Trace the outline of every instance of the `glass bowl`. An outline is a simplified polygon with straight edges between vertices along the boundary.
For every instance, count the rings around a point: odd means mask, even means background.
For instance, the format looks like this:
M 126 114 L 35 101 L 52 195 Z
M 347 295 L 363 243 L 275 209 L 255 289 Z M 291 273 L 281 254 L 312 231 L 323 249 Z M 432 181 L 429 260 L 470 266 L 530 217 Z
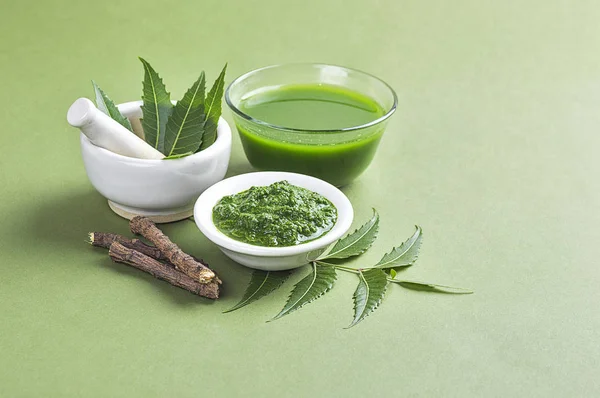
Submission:
M 334 65 L 305 63 L 268 66 L 249 72 L 234 80 L 228 87 L 225 94 L 226 102 L 233 112 L 233 116 L 246 156 L 253 167 L 260 170 L 279 171 L 287 171 L 310 175 L 324 180 L 336 186 L 342 186 L 351 182 L 367 168 L 374 156 L 389 119 L 397 108 L 397 96 L 393 89 L 379 78 L 357 70 Z M 292 85 L 324 85 L 338 87 L 361 95 L 376 103 L 382 110 L 381 116 L 365 124 L 335 129 L 301 129 L 271 124 L 253 117 L 241 110 L 241 103 L 258 93 Z

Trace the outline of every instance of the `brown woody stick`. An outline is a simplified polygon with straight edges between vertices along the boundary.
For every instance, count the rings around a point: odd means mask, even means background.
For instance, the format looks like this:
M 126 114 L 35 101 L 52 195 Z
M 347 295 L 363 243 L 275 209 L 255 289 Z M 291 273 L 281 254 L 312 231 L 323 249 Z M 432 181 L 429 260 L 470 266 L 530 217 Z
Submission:
M 111 244 L 116 241 L 126 247 L 140 252 L 157 260 L 165 261 L 170 266 L 175 267 L 174 265 L 168 262 L 166 258 L 159 249 L 153 246 L 149 245 L 138 239 L 130 239 L 122 235 L 110 233 L 98 232 L 89 232 L 89 243 L 97 247 L 102 247 L 109 249 Z M 191 255 L 197 262 L 204 264 L 208 267 L 208 265 L 203 260 Z M 220 283 L 222 282 L 216 277 L 214 278 Z
M 110 246 L 109 251 L 109 255 L 114 261 L 126 264 L 151 274 L 155 277 L 200 296 L 206 297 L 212 299 L 217 299 L 219 296 L 219 285 L 216 280 L 208 283 L 201 283 L 197 280 L 193 279 L 186 275 L 140 252 L 127 247 L 115 240 Z
M 129 239 L 124 236 L 112 233 L 94 232 L 90 232 L 89 237 L 90 243 L 94 246 L 109 249 L 112 243 L 116 241 L 120 243 L 124 246 L 142 253 L 157 260 L 165 260 L 165 257 L 158 248 L 148 245 L 138 239 Z
M 122 235 L 110 233 L 98 232 L 89 232 L 89 243 L 97 247 L 102 247 L 109 249 L 111 244 L 116 241 L 126 247 L 137 251 L 157 260 L 164 261 L 169 267 L 175 267 L 174 265 L 168 262 L 162 252 L 157 248 L 147 244 L 138 239 L 130 239 Z M 218 284 L 223 283 L 216 275 L 214 279 Z M 203 260 L 197 259 L 196 257 L 192 256 L 197 262 L 204 264 Z
M 168 261 L 174 265 L 180 271 L 184 273 L 193 279 L 197 280 L 201 283 L 210 283 L 216 276 L 214 272 L 206 265 L 198 261 L 184 252 L 163 233 L 150 219 L 140 216 L 136 216 L 130 220 L 130 228 L 133 233 L 141 235 L 154 244 L 162 253 Z

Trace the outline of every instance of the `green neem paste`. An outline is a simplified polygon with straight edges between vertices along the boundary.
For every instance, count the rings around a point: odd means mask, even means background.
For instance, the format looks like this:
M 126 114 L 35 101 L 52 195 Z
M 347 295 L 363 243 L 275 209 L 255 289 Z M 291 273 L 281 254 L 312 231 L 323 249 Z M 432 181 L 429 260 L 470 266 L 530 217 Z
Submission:
M 337 219 L 337 210 L 331 202 L 321 195 L 301 187 L 295 186 L 286 181 L 280 181 L 267 186 L 256 186 L 237 194 L 223 197 L 213 208 L 213 221 L 216 227 L 224 234 L 236 240 L 254 245 L 274 247 L 279 246 L 291 246 L 307 242 L 319 238 L 331 230 Z

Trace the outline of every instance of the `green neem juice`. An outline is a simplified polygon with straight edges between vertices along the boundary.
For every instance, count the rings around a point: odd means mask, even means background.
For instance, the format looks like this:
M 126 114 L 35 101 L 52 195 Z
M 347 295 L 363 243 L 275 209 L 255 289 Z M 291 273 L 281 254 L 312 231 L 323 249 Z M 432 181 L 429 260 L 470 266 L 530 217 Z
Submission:
M 236 117 L 236 123 L 246 155 L 253 166 L 259 169 L 289 171 L 316 176 L 338 186 L 347 184 L 359 175 L 368 166 L 374 155 L 384 129 L 385 123 L 358 129 L 355 127 L 367 125 L 383 116 L 385 112 L 381 106 L 371 98 L 350 90 L 337 86 L 314 84 L 310 85 L 287 85 L 255 92 L 240 101 L 239 109 L 247 115 L 261 122 L 255 123 Z

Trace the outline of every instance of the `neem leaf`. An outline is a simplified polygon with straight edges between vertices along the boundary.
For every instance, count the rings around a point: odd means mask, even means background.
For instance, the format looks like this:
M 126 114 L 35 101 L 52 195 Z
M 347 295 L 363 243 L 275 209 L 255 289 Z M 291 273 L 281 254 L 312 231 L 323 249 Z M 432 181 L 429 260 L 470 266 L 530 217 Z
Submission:
M 95 93 L 96 104 L 99 110 L 106 114 L 129 130 L 133 132 L 131 124 L 129 120 L 121 114 L 117 107 L 114 103 L 99 87 L 92 79 L 92 82 Z
M 354 301 L 354 319 L 350 325 L 346 328 L 351 328 L 361 321 L 378 307 L 385 294 L 387 283 L 387 275 L 381 269 L 369 269 L 367 270 L 359 270 L 359 283 L 353 297 Z
M 467 289 L 436 284 L 426 283 L 414 281 L 402 280 L 390 280 L 390 282 L 396 283 L 405 288 L 413 290 L 425 291 L 442 293 L 451 294 L 471 294 L 475 292 Z
M 341 259 L 359 255 L 365 252 L 370 247 L 377 237 L 379 218 L 377 211 L 373 208 L 373 216 L 368 222 L 352 233 L 337 241 L 333 247 L 322 259 L 330 259 L 332 258 Z
M 161 160 L 169 160 L 178 159 L 194 154 L 194 152 L 189 151 L 181 154 L 180 154 L 168 156 L 165 157 Z
M 180 101 L 174 106 L 173 111 L 167 122 L 164 143 L 164 154 L 167 156 L 182 154 L 188 152 L 195 152 L 199 147 L 201 143 L 204 129 L 205 107 L 205 76 L 203 71 L 199 78 L 188 90 Z
M 286 304 L 279 314 L 275 316 L 272 320 L 278 319 L 290 313 L 315 300 L 330 290 L 333 286 L 336 276 L 335 267 L 327 265 L 317 265 L 313 262 L 311 265 L 312 269 L 311 273 L 296 284 L 290 295 Z
M 226 72 L 227 65 L 226 63 L 217 79 L 215 81 L 211 89 L 206 96 L 204 130 L 201 144 L 197 151 L 200 151 L 212 145 L 216 139 L 218 122 L 222 112 L 221 105 L 221 100 L 223 95 L 225 74 Z
M 164 146 L 165 134 L 167 122 L 173 110 L 173 106 L 170 99 L 170 93 L 166 91 L 166 88 L 157 72 L 151 66 L 147 61 L 140 57 L 139 59 L 143 64 L 145 72 L 143 84 L 143 93 L 142 98 L 143 102 L 142 109 L 143 114 L 142 125 L 146 142 L 164 154 L 168 155 L 164 150 Z
M 285 280 L 289 277 L 290 273 L 289 271 L 269 271 L 255 270 L 252 274 L 249 284 L 240 302 L 228 310 L 224 311 L 224 313 L 231 312 L 243 307 L 269 294 L 281 286 Z
M 384 255 L 382 259 L 373 267 L 385 269 L 399 267 L 404 267 L 412 265 L 417 259 L 422 241 L 422 230 L 419 226 L 415 226 L 417 231 L 407 240 L 397 247 L 393 248 L 391 252 Z

